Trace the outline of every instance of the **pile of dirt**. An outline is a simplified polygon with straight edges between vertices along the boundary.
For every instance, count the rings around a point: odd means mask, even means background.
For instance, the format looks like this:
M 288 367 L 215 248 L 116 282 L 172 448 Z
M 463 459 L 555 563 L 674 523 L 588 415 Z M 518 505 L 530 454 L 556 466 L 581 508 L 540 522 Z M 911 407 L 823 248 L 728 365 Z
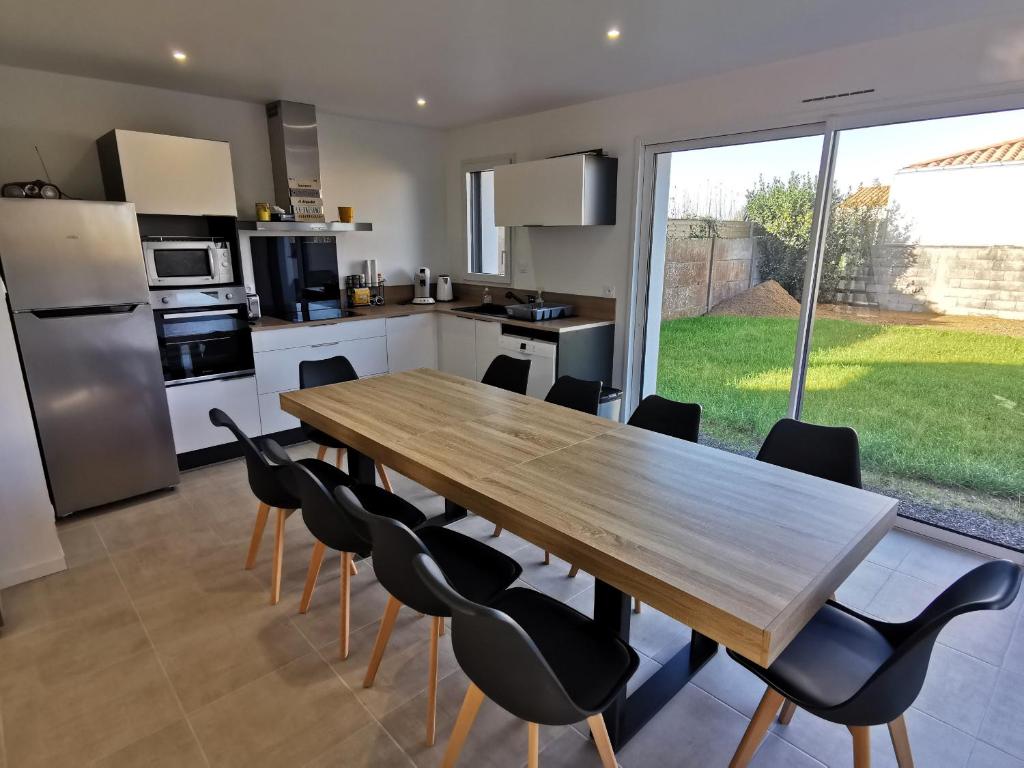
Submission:
M 715 316 L 724 315 L 755 317 L 799 317 L 800 305 L 776 280 L 768 280 L 744 292 L 716 304 L 707 314 Z

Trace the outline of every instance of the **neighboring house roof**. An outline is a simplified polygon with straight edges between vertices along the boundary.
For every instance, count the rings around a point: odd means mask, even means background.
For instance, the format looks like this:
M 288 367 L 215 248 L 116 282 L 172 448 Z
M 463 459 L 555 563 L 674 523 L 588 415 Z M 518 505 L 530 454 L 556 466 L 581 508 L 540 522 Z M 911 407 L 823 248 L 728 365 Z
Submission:
M 878 185 L 863 186 L 842 201 L 839 207 L 848 209 L 857 208 L 883 208 L 888 206 L 890 191 L 889 185 Z
M 1024 162 L 1024 137 L 1021 137 L 953 154 L 924 161 L 907 166 L 900 170 L 914 170 L 935 168 L 971 166 L 996 163 L 1017 162 Z

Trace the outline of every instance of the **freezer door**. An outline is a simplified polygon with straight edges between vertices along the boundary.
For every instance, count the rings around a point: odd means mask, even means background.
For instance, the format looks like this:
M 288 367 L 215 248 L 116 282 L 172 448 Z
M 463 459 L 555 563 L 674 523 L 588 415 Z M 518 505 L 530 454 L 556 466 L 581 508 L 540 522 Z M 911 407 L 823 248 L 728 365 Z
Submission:
M 148 302 L 148 289 L 139 233 L 133 204 L 127 203 L 57 200 L 0 199 L 0 255 L 13 311 L 47 308 L 97 306 L 120 303 Z
M 58 516 L 176 484 L 178 472 L 152 312 L 148 304 L 62 312 L 42 311 L 15 314 L 15 323 L 54 506 Z

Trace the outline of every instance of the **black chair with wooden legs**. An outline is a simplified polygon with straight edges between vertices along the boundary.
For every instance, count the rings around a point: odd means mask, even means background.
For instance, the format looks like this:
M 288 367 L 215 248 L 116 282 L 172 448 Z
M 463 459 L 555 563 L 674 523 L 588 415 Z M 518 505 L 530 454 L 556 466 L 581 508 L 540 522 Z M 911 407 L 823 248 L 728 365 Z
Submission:
M 358 380 L 359 376 L 348 359 L 342 355 L 322 360 L 301 361 L 299 367 L 300 388 L 304 389 Z M 300 422 L 300 427 L 308 440 L 318 445 L 317 459 L 323 460 L 328 449 L 335 449 L 335 466 L 340 468 L 342 458 L 348 447 L 344 443 L 304 422 Z M 389 491 L 393 490 L 389 477 L 383 465 L 379 462 L 375 462 L 375 466 L 384 487 Z
M 395 514 L 389 514 L 392 506 L 408 505 L 404 501 L 380 489 L 374 504 L 369 504 L 363 491 L 370 486 L 358 485 L 350 489 L 342 487 L 335 490 L 335 497 L 345 512 L 368 528 L 372 542 L 374 568 L 377 579 L 390 594 L 363 684 L 368 688 L 372 686 L 400 608 L 405 605 L 420 613 L 431 617 L 426 742 L 428 746 L 434 744 L 438 658 L 438 639 L 444 630 L 444 619 L 451 615 L 448 605 L 427 588 L 413 568 L 414 557 L 423 553 L 432 556 L 457 590 L 475 601 L 487 603 L 495 599 L 521 574 L 522 569 L 515 560 L 470 537 L 440 526 L 426 526 L 415 532 Z
M 848 727 L 852 734 L 855 768 L 867 768 L 870 764 L 870 726 L 887 724 L 900 768 L 913 768 L 912 754 L 903 715 L 916 699 L 925 680 L 932 648 L 939 633 L 952 618 L 975 611 L 1004 609 L 1014 601 L 1021 586 L 1022 572 L 1016 564 L 1001 560 L 982 564 L 953 583 L 913 620 L 888 624 L 830 601 L 811 620 L 767 670 L 729 650 L 730 656 L 765 682 L 768 687 L 730 764 L 730 768 L 741 768 L 750 762 L 772 721 L 785 699 L 821 718 Z M 456 621 L 452 641 L 458 642 Z
M 527 359 L 520 359 L 505 355 L 498 355 L 490 363 L 482 378 L 481 383 L 497 387 L 501 389 L 522 395 L 526 394 L 528 383 L 531 361 Z
M 629 425 L 695 443 L 698 442 L 702 408 L 699 404 L 678 402 L 656 395 L 649 395 L 642 400 L 627 422 Z M 641 613 L 641 600 L 634 598 L 634 613 Z M 573 578 L 578 572 L 579 568 L 573 564 L 568 575 Z
M 601 381 L 594 381 L 579 379 L 566 375 L 558 378 L 549 390 L 544 401 L 593 415 L 597 415 L 599 409 L 601 392 L 603 385 Z M 502 530 L 501 526 L 496 526 L 493 533 L 495 537 L 499 536 Z M 545 551 L 544 561 L 546 565 L 550 563 L 550 553 Z
M 215 408 L 209 411 L 209 419 L 214 426 L 229 428 L 240 444 L 246 464 L 249 486 L 259 503 L 256 519 L 245 564 L 247 570 L 252 569 L 255 563 L 268 518 L 272 508 L 277 510 L 271 582 L 271 604 L 278 604 L 280 596 L 285 521 L 301 505 L 297 496 L 288 486 L 289 471 L 269 462 L 262 449 L 265 444 L 262 438 L 258 438 L 258 444 L 246 435 L 223 410 Z M 311 459 L 303 459 L 298 462 L 314 473 L 328 480 L 334 468 L 325 463 Z
M 352 486 L 352 482 L 347 473 L 325 464 L 334 472 L 328 482 L 310 470 L 309 464 L 292 461 L 281 447 L 271 439 L 265 439 L 266 454 L 290 475 L 286 482 L 300 500 L 303 520 L 309 530 L 317 540 L 310 561 L 300 611 L 304 613 L 308 609 L 326 548 L 341 552 L 341 562 L 339 571 L 340 587 L 340 610 L 339 655 L 343 660 L 349 656 L 350 579 L 356 570 L 352 555 L 367 557 L 372 549 L 370 535 L 364 524 L 344 512 L 333 495 L 336 488 Z M 391 515 L 405 523 L 414 527 L 423 523 L 426 517 L 416 508 L 383 489 L 368 485 L 361 485 L 359 492 L 363 504 L 375 510 L 376 514 Z
M 487 607 L 454 590 L 435 561 L 423 554 L 416 556 L 414 569 L 436 598 L 446 604 L 452 615 L 452 641 L 455 655 L 470 683 L 441 765 L 453 768 L 480 706 L 485 696 L 528 724 L 528 766 L 535 768 L 539 765 L 539 725 L 569 725 L 586 719 L 604 768 L 615 768 L 616 762 L 603 715 L 638 667 L 638 656 L 629 645 L 581 613 L 542 593 L 518 587 L 503 592 Z

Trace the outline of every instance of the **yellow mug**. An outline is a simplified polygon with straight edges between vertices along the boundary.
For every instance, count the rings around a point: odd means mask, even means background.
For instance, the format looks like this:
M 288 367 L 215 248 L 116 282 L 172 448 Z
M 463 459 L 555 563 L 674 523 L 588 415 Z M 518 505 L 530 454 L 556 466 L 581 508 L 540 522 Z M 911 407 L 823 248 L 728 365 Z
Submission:
M 354 209 L 350 206 L 339 206 L 338 211 L 339 221 L 343 223 L 354 223 Z
M 255 206 L 257 220 L 263 222 L 269 222 L 271 219 L 271 204 L 264 202 L 258 202 Z

